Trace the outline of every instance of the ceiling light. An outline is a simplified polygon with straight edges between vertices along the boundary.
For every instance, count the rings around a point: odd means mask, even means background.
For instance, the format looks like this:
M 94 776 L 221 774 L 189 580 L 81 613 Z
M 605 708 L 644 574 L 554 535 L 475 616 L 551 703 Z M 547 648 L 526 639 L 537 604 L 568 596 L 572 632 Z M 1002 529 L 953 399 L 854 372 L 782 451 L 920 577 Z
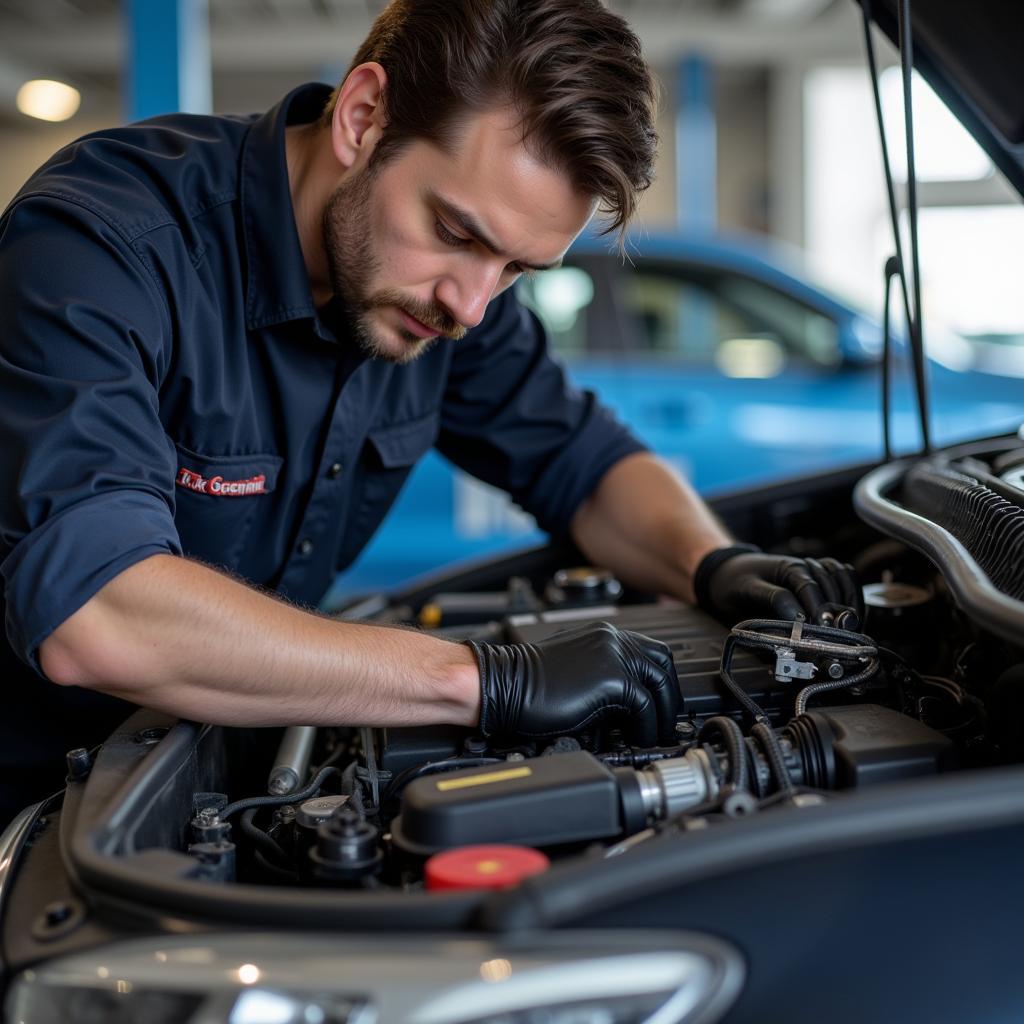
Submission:
M 55 122 L 65 121 L 73 116 L 79 108 L 81 97 L 78 90 L 62 82 L 51 80 L 40 79 L 25 82 L 18 91 L 16 98 L 16 105 L 21 112 L 29 116 L 46 121 Z

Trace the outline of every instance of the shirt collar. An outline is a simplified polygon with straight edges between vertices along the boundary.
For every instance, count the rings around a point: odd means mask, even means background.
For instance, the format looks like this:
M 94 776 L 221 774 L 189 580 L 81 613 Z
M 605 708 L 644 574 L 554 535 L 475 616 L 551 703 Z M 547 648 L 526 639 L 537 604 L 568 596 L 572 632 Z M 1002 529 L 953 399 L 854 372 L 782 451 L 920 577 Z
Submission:
M 300 318 L 317 318 L 296 225 L 289 187 L 285 148 L 285 126 L 292 124 L 309 123 L 319 116 L 331 92 L 331 87 L 320 84 L 307 84 L 292 90 L 278 104 L 254 121 L 243 145 L 240 175 L 240 203 L 247 269 L 246 290 L 246 322 L 249 330 Z

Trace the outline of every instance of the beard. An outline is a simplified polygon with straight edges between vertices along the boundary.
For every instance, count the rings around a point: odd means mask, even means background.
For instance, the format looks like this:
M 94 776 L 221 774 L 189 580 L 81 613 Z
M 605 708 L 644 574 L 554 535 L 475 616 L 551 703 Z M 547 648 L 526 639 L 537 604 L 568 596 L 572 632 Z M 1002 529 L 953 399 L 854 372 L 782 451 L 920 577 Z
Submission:
M 371 236 L 371 213 L 374 179 L 377 168 L 366 167 L 350 180 L 339 184 L 329 198 L 324 210 L 322 230 L 332 290 L 339 299 L 351 334 L 357 344 L 368 356 L 401 365 L 408 363 L 424 353 L 440 336 L 459 341 L 466 333 L 466 328 L 457 323 L 449 313 L 437 304 L 423 302 L 393 289 L 374 289 L 372 282 L 380 277 L 381 261 L 375 251 Z M 398 342 L 373 321 L 372 312 L 387 308 L 397 308 L 437 332 L 437 336 L 424 339 L 400 326 L 390 329 L 398 335 Z

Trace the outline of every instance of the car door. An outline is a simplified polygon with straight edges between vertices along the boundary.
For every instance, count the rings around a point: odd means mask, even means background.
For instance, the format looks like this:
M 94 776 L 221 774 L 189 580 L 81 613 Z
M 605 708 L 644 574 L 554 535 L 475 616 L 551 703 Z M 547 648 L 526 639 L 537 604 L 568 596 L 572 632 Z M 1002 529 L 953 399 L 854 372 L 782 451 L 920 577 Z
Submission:
M 827 307 L 817 308 L 779 286 L 726 266 L 663 258 L 622 262 L 612 255 L 585 254 L 533 285 L 527 296 L 551 330 L 554 345 L 579 385 L 594 388 L 645 440 L 704 491 L 809 472 L 877 454 L 880 446 L 877 373 L 844 357 L 843 332 L 849 330 L 848 317 Z M 578 307 L 571 317 L 572 302 L 560 290 L 574 295 Z

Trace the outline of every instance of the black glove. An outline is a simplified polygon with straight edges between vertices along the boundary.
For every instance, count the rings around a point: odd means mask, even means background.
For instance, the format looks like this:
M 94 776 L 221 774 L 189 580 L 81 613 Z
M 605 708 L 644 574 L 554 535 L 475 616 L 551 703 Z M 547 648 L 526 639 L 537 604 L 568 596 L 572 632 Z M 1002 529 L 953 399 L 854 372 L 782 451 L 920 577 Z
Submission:
M 671 651 L 665 643 L 602 622 L 559 633 L 539 643 L 496 645 L 465 641 L 475 651 L 480 671 L 482 700 L 480 726 L 484 735 L 552 736 L 579 731 L 596 720 L 622 716 L 628 740 L 635 745 L 646 747 L 675 742 L 674 728 L 680 701 L 679 686 Z
M 801 614 L 811 623 L 858 630 L 863 620 L 863 597 L 852 567 L 831 558 L 816 559 L 766 554 L 751 545 L 737 545 L 712 551 L 701 561 L 694 578 L 694 588 L 698 605 L 721 619 L 734 621 L 749 617 L 769 617 L 793 621 Z

